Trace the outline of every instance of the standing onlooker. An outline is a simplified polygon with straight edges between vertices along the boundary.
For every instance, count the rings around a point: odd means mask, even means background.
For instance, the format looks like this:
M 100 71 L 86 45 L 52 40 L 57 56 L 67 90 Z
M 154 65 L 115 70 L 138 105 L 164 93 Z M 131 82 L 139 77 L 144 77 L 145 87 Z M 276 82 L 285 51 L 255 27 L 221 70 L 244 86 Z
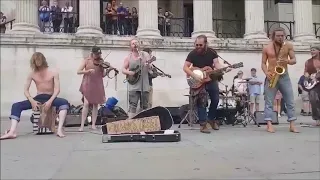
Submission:
M 128 7 L 126 7 L 125 15 L 125 19 L 124 32 L 125 35 L 132 35 L 131 19 L 131 17 L 130 8 Z
M 254 113 L 254 105 L 255 107 L 255 111 L 259 111 L 259 104 L 261 92 L 262 91 L 261 87 L 263 83 L 262 82 L 257 76 L 256 74 L 257 70 L 254 68 L 252 68 L 251 71 L 251 78 L 248 85 L 250 96 L 250 111 L 253 115 Z
M 126 19 L 125 20 L 126 12 L 126 8 L 123 7 L 123 3 L 121 2 L 120 1 L 119 7 L 117 8 L 118 24 L 118 28 L 121 36 L 122 35 L 124 34 L 125 21 Z
M 42 7 L 41 5 L 39 9 L 40 25 L 40 30 L 41 32 L 45 32 L 45 26 L 48 25 L 49 25 L 50 19 L 50 9 L 47 3 L 47 1 L 42 1 Z
M 165 23 L 165 16 L 163 14 L 163 10 L 162 8 L 158 8 L 158 28 L 160 32 L 161 36 L 164 36 L 165 28 L 164 23 L 165 25 L 164 21 Z
M 300 113 L 302 114 L 300 115 L 307 116 L 311 116 L 311 108 L 309 98 L 309 94 L 306 90 L 304 85 L 305 77 L 306 79 L 308 74 L 305 72 L 303 76 L 301 76 L 298 83 L 298 87 L 301 93 L 302 94 L 300 94 L 303 106 L 302 110 L 304 111 Z
M 5 33 L 6 29 L 6 16 L 4 16 L 4 15 L 1 11 L 0 13 L 0 33 Z
M 164 15 L 165 19 L 165 34 L 166 36 L 170 36 L 171 30 L 171 18 L 173 17 L 173 13 L 169 12 L 171 11 L 166 11 Z
M 131 21 L 132 29 L 132 34 L 135 35 L 136 35 L 138 26 L 138 12 L 135 6 L 134 8 L 133 6 L 131 15 L 132 19 L 132 23 Z
M 51 17 L 53 25 L 53 31 L 56 32 L 60 32 L 60 26 L 62 22 L 62 16 L 61 9 L 58 5 L 56 1 L 54 1 L 53 4 L 53 6 L 51 6 L 51 10 L 52 14 Z
M 63 13 L 64 27 L 64 33 L 73 33 L 74 31 L 74 26 L 73 28 L 74 23 L 73 14 L 73 8 L 68 1 L 67 3 L 66 1 L 65 7 L 62 8 L 61 11 Z

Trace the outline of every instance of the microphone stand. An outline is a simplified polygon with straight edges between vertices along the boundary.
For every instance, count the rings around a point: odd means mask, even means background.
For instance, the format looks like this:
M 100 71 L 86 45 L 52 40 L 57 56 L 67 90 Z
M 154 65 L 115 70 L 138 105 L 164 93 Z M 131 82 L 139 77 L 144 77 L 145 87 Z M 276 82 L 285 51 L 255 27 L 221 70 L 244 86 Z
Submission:
M 228 64 L 226 65 L 231 66 L 231 64 L 219 55 L 216 53 L 217 52 L 213 50 L 214 53 L 222 60 L 223 60 L 224 64 Z

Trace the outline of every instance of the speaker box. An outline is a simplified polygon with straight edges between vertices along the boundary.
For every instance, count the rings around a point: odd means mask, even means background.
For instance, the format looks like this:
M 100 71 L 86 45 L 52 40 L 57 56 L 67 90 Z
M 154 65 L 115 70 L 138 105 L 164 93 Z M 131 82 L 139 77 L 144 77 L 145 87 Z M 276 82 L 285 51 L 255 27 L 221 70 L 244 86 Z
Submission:
M 258 125 L 265 125 L 268 123 L 263 119 L 265 118 L 265 114 L 264 111 L 256 111 L 254 114 L 255 120 Z M 278 113 L 275 111 L 273 111 L 272 115 L 271 119 L 272 117 L 272 121 L 271 121 L 273 125 L 277 125 L 279 124 L 278 117 Z

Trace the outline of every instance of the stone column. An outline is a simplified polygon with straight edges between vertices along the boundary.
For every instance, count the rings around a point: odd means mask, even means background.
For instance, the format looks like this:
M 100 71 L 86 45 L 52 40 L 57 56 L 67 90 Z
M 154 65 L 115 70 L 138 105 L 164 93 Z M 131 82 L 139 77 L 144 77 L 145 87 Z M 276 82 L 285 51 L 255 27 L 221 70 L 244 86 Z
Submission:
M 79 0 L 80 9 L 79 11 L 80 23 L 76 33 L 76 35 L 85 36 L 102 36 L 102 30 L 100 26 L 100 1 L 98 0 Z
M 193 5 L 194 25 L 194 30 L 192 34 L 193 39 L 199 35 L 205 35 L 209 38 L 216 38 L 215 33 L 213 30 L 212 5 L 212 0 L 193 0 Z
M 295 25 L 294 23 L 295 29 L 295 33 L 294 40 L 301 41 L 316 40 L 315 35 L 313 32 L 313 28 L 312 11 L 312 0 L 293 0 L 293 9 L 294 17 Z
M 137 32 L 137 37 L 146 38 L 161 39 L 160 31 L 158 29 L 158 1 L 156 0 L 139 0 L 139 14 L 138 18 L 139 26 Z
M 38 15 L 38 11 L 39 5 L 37 0 L 15 0 L 16 10 L 15 22 L 14 23 L 12 27 L 12 30 L 8 31 L 9 34 L 33 34 L 40 33 L 40 29 L 38 23 L 38 19 L 39 19 Z
M 264 1 L 262 0 L 245 0 L 245 32 L 244 39 L 264 40 L 268 39 L 268 38 L 265 32 L 264 23 Z

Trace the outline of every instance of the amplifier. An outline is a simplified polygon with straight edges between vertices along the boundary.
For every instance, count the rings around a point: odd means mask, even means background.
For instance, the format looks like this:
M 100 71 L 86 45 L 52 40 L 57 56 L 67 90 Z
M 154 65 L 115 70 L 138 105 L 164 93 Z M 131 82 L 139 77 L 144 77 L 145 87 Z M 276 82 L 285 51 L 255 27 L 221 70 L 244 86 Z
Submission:
M 258 125 L 265 125 L 267 124 L 265 120 L 264 121 L 265 115 L 264 111 L 256 111 L 254 114 L 255 120 Z M 278 113 L 275 111 L 273 111 L 272 115 L 271 119 L 272 117 L 272 121 L 271 121 L 273 125 L 277 125 L 279 124 L 278 117 Z

